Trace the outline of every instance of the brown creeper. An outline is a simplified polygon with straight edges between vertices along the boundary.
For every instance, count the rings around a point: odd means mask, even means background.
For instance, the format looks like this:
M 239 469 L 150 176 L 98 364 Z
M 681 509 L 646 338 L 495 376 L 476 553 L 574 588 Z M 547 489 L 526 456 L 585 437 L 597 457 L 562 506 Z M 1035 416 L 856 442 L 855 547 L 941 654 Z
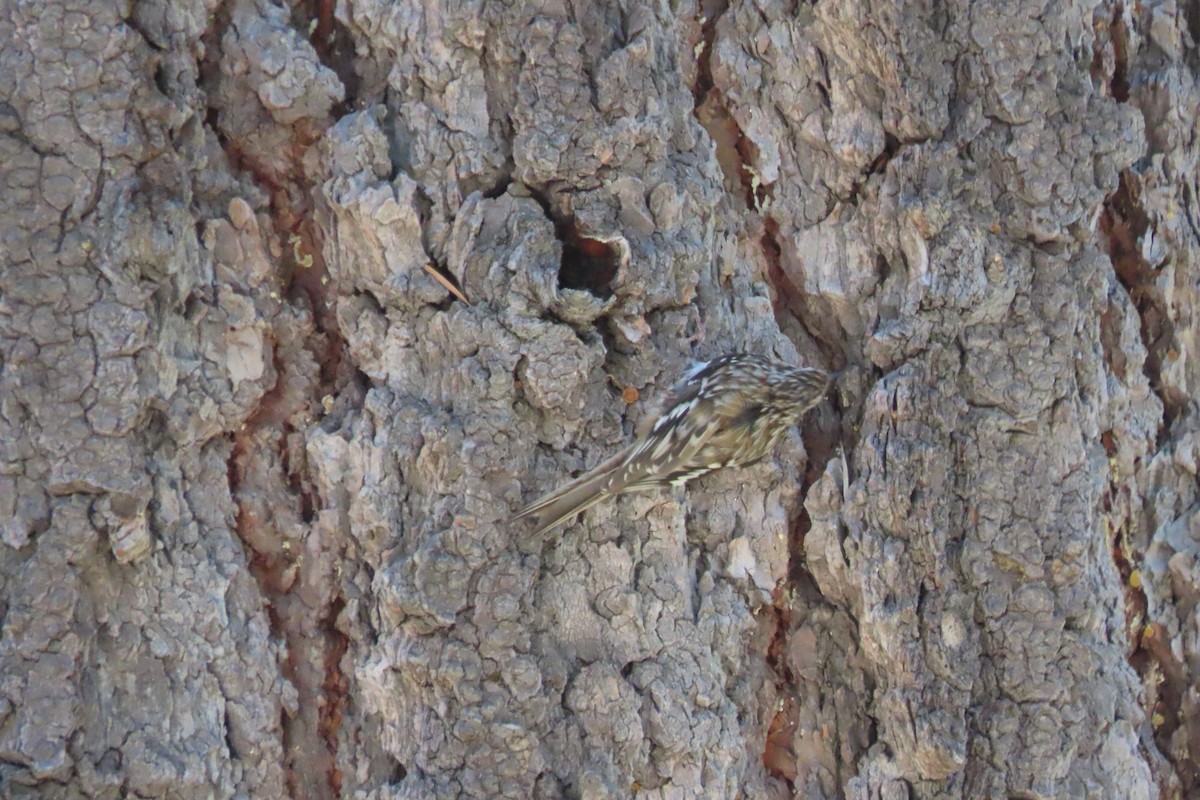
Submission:
M 680 486 L 692 479 L 726 466 L 746 466 L 768 455 L 784 432 L 823 397 L 834 377 L 819 369 L 797 368 L 754 355 L 732 353 L 693 367 L 672 389 L 659 416 L 645 423 L 632 445 L 580 477 L 527 506 L 514 519 L 533 516 L 540 534 L 608 497 L 670 485 Z

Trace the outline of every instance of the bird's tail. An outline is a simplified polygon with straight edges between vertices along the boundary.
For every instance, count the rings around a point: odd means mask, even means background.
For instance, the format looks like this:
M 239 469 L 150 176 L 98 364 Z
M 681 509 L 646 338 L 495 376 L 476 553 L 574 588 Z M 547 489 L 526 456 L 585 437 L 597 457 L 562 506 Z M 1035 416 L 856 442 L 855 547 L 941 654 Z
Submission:
M 538 528 L 535 535 L 539 535 L 607 498 L 618 494 L 630 484 L 631 475 L 621 469 L 629 451 L 624 450 L 578 478 L 533 502 L 511 519 L 515 520 L 531 516 Z

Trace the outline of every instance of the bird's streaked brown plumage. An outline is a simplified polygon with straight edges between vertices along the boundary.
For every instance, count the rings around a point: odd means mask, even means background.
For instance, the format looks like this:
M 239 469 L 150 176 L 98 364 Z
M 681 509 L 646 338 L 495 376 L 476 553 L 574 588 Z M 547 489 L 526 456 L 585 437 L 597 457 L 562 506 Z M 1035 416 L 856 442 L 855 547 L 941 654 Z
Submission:
M 722 467 L 750 465 L 768 454 L 788 428 L 797 423 L 805 412 L 818 403 L 830 386 L 832 376 L 819 369 L 797 368 L 754 355 L 732 353 L 694 367 L 676 384 L 664 404 L 662 413 L 639 432 L 638 439 L 630 446 L 577 479 L 525 507 L 514 519 L 533 517 L 541 534 L 609 496 L 680 484 Z

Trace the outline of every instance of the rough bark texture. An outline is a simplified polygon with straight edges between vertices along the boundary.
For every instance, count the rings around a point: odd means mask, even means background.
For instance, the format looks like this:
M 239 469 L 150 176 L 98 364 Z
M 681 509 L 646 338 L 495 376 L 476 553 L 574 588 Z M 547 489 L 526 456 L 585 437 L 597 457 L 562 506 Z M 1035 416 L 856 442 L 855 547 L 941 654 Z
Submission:
M 457 2 L 188 0 L 5 2 L 0 7 L 0 786 L 5 797 L 587 798 L 1183 798 L 1200 796 L 1200 315 L 1200 2 L 782 2 L 635 4 Z M 765 464 L 696 481 L 686 492 L 623 497 L 540 539 L 506 520 L 517 507 L 615 451 L 690 360 L 739 348 L 848 371 L 832 398 Z

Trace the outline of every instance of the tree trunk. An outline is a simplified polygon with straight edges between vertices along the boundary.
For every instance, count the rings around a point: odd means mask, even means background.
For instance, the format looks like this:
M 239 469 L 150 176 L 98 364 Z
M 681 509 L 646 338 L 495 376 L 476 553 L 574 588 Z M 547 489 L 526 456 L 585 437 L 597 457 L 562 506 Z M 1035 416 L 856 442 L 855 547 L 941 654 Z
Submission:
M 399 3 L 359 0 L 6 3 L 0 6 L 0 784 L 4 797 L 489 798 L 1183 798 L 1200 796 L 1200 417 L 1194 397 L 1200 382 L 1200 3 L 893 2 L 886 0 L 733 3 Z M 848 368 L 830 397 L 766 463 L 604 503 L 543 537 L 509 519 L 522 505 L 617 452 L 691 361 L 741 349 L 826 369 Z

